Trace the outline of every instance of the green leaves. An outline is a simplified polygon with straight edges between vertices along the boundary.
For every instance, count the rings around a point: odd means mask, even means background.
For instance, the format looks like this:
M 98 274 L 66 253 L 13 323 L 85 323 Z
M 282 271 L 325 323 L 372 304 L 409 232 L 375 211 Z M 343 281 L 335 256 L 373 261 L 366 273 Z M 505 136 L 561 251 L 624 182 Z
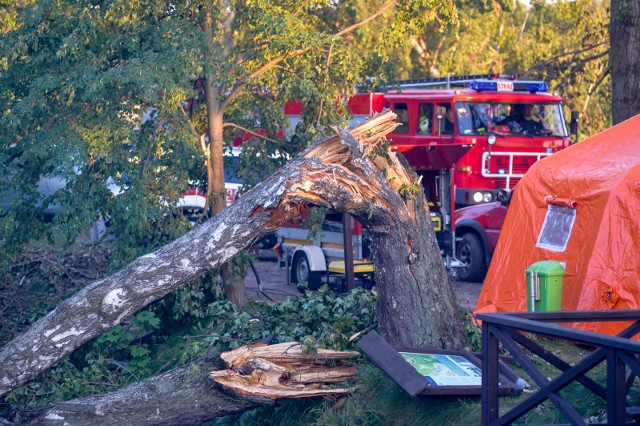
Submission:
M 304 296 L 287 299 L 280 303 L 252 304 L 244 312 L 240 312 L 232 305 L 225 301 L 217 302 L 209 306 L 211 322 L 207 329 L 211 333 L 207 343 L 217 346 L 221 351 L 233 349 L 247 343 L 269 338 L 273 343 L 295 341 L 306 342 L 312 346 L 339 350 L 352 349 L 354 344 L 347 340 L 354 334 L 376 323 L 375 308 L 375 297 L 372 293 L 359 288 L 344 295 L 336 296 L 326 286 L 315 292 L 307 292 Z
M 540 79 L 548 82 L 552 92 L 556 92 L 565 99 L 565 117 L 569 117 L 571 109 L 581 111 L 580 133 L 588 136 L 610 126 L 610 84 L 608 74 L 608 32 L 609 18 L 608 3 L 590 0 L 548 2 L 533 0 L 530 7 L 522 2 L 478 0 L 457 0 L 459 25 L 443 26 L 436 23 L 429 25 L 425 31 L 413 38 L 406 45 L 405 55 L 397 62 L 404 63 L 411 61 L 407 66 L 397 65 L 403 78 L 442 77 L 449 74 L 458 75 L 493 72 L 498 73 L 517 73 L 521 79 Z

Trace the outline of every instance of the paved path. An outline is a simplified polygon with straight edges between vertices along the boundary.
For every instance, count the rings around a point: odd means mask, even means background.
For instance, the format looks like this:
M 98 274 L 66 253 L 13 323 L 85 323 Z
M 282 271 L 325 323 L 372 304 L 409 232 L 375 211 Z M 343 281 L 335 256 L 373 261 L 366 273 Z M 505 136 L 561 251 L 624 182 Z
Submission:
M 285 268 L 279 268 L 275 259 L 266 256 L 257 258 L 259 259 L 253 264 L 260 279 L 261 290 L 274 300 L 282 300 L 289 296 L 296 296 L 300 294 L 294 284 L 287 284 L 287 279 Z M 454 282 L 452 285 L 457 297 L 459 306 L 467 310 L 473 310 L 475 306 L 482 287 L 482 283 Z M 259 290 L 255 274 L 250 270 L 244 282 L 250 297 L 254 297 L 260 300 L 269 300 Z

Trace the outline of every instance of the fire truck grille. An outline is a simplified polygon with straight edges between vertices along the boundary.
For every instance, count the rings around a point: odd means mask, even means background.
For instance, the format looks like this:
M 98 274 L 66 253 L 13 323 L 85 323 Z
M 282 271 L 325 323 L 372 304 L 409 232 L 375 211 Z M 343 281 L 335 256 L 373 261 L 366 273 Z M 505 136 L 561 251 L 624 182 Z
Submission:
M 512 176 L 512 178 L 508 180 L 509 183 L 507 187 L 507 179 L 505 178 L 500 178 L 496 179 L 499 188 L 504 188 L 513 189 L 515 185 L 519 182 L 520 178 L 513 178 Z

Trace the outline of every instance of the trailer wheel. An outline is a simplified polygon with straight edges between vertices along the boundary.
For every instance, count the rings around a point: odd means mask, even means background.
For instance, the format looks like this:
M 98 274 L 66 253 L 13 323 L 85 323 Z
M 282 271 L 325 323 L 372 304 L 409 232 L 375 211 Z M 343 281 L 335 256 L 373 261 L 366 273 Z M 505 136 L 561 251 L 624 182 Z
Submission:
M 481 242 L 478 236 L 473 233 L 468 233 L 463 235 L 462 240 L 457 246 L 457 250 L 456 256 L 460 261 L 464 262 L 467 266 L 458 270 L 458 276 L 460 280 L 470 282 L 482 282 L 484 279 L 486 274 L 485 253 Z
M 305 287 L 301 285 L 306 282 L 306 288 L 313 291 L 318 290 L 321 286 L 322 272 L 316 271 L 311 271 L 310 263 L 305 253 L 298 253 L 295 257 L 293 261 L 291 273 L 292 275 L 292 282 L 297 284 L 298 289 L 302 292 L 304 292 Z

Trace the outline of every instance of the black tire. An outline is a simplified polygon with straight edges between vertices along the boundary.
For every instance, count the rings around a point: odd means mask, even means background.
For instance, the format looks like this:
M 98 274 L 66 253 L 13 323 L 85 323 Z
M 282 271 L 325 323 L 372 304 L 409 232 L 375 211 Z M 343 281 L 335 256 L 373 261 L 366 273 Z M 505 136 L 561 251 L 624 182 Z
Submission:
M 487 270 L 486 266 L 485 255 L 482 243 L 478 235 L 471 233 L 463 234 L 462 241 L 457 245 L 456 252 L 457 259 L 468 265 L 459 269 L 457 273 L 458 277 L 461 281 L 474 282 L 482 282 L 486 275 Z
M 298 289 L 304 292 L 304 287 L 303 285 L 306 281 L 306 288 L 313 291 L 318 290 L 321 286 L 322 272 L 315 271 L 311 271 L 310 263 L 305 253 L 298 253 L 294 258 L 291 271 L 292 282 L 297 284 Z

